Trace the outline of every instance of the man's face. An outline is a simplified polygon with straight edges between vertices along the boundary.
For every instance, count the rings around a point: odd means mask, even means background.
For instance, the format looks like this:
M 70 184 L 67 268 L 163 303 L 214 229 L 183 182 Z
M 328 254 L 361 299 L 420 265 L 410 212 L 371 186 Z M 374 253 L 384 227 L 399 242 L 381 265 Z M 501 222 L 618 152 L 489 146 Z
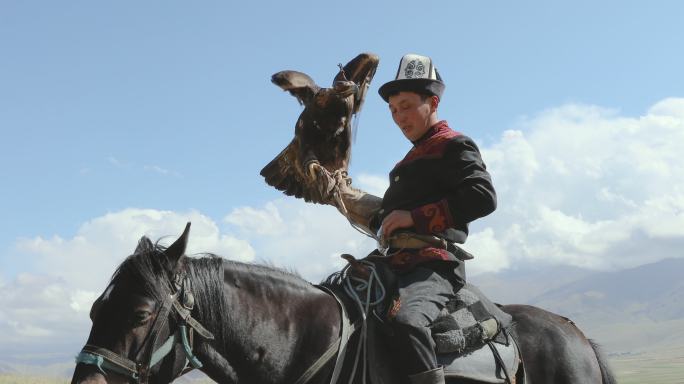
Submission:
M 408 140 L 414 141 L 422 137 L 430 129 L 430 117 L 434 110 L 432 103 L 434 98 L 428 97 L 424 100 L 419 94 L 412 92 L 401 92 L 397 94 L 389 97 L 389 107 L 394 121 Z

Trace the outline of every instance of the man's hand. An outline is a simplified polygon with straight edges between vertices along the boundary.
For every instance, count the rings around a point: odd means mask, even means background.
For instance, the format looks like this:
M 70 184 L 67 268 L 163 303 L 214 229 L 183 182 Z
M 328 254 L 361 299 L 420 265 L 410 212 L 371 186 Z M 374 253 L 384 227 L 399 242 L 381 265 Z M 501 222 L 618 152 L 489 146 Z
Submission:
M 410 211 L 400 210 L 393 210 L 390 214 L 386 216 L 382 223 L 382 234 L 383 238 L 387 239 L 396 229 L 405 228 L 409 228 L 414 226 L 414 222 Z

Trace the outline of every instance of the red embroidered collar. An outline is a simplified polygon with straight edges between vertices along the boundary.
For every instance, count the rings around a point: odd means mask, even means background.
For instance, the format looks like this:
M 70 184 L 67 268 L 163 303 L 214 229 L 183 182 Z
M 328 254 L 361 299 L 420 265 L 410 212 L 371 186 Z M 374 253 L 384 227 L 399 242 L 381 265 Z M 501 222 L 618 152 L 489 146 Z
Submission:
M 418 146 L 422 143 L 426 141 L 436 134 L 441 131 L 447 130 L 451 130 L 448 125 L 447 120 L 441 120 L 436 123 L 427 130 L 425 134 L 418 139 L 412 142 L 414 146 Z
M 395 167 L 414 160 L 418 158 L 441 156 L 446 146 L 451 138 L 461 135 L 461 134 L 451 129 L 448 125 L 447 121 L 443 120 L 434 125 L 419 139 L 413 142 L 414 146 L 407 154 L 403 160 L 398 163 Z

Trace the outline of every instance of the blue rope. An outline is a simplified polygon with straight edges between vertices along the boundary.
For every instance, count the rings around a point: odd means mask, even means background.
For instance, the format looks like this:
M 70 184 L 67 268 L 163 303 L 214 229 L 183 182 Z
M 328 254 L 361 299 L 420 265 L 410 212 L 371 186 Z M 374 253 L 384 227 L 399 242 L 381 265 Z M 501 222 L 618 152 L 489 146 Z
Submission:
M 189 344 L 187 334 L 187 329 L 184 324 L 180 326 L 180 330 L 182 343 L 184 351 L 188 360 L 193 367 L 198 369 L 202 367 L 203 365 L 199 360 L 193 353 Z

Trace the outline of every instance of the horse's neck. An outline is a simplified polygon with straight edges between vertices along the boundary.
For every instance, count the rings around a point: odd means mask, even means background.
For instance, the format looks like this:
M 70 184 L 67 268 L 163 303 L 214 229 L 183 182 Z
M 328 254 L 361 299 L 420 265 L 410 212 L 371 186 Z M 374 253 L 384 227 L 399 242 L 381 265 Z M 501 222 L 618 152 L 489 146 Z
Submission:
M 228 307 L 225 316 L 225 324 L 228 328 L 225 344 L 220 347 L 223 356 L 235 370 L 241 382 L 260 383 L 278 383 L 293 382 L 328 347 L 337 336 L 339 328 L 339 314 L 335 300 L 297 277 L 261 266 L 252 266 L 224 261 L 224 277 L 223 294 Z

